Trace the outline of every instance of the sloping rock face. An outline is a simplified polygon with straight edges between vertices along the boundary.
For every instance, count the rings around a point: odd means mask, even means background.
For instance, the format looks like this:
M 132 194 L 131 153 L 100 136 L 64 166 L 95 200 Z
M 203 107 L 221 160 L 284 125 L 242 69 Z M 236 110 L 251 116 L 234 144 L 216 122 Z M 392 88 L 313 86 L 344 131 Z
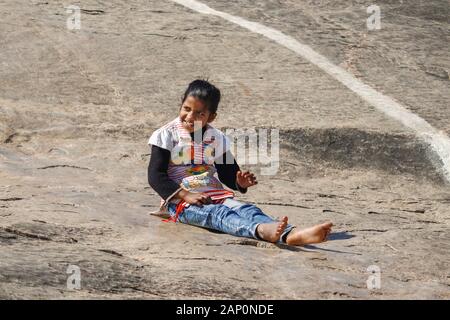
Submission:
M 0 3 L 2 56 L 0 76 L 0 299 L 90 299 L 94 298 L 155 299 L 179 298 L 234 299 L 273 299 L 450 298 L 448 266 L 450 247 L 450 192 L 433 151 L 412 132 L 382 114 L 314 66 L 276 44 L 215 17 L 204 16 L 168 1 L 137 1 L 75 2 L 81 9 L 81 30 L 68 30 L 66 4 L 60 1 L 4 2 Z M 288 215 L 290 223 L 303 227 L 329 220 L 336 224 L 328 242 L 315 246 L 291 247 L 231 236 L 182 224 L 166 223 L 148 213 L 158 208 L 160 197 L 148 186 L 146 173 L 150 152 L 146 142 L 152 132 L 177 116 L 181 95 L 189 81 L 199 77 L 209 78 L 222 90 L 223 98 L 215 126 L 222 129 L 270 129 L 279 131 L 280 151 L 275 175 L 262 175 L 267 165 L 240 163 L 243 168 L 255 171 L 259 184 L 237 199 L 256 204 L 271 216 Z M 233 1 L 233 3 L 206 1 L 212 7 L 272 26 L 308 44 L 367 83 L 396 99 L 448 135 L 448 50 L 444 46 L 448 24 L 445 1 L 433 1 L 425 7 L 417 1 L 404 6 L 381 2 L 382 30 L 369 33 L 365 28 L 367 3 L 336 1 L 326 6 L 320 1 Z

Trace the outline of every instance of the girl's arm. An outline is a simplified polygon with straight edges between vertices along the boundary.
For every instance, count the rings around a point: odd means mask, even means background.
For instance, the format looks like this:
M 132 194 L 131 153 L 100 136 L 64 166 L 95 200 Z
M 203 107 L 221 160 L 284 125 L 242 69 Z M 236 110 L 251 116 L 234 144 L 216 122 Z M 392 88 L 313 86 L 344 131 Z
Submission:
M 199 206 L 210 203 L 211 199 L 209 195 L 201 193 L 192 193 L 183 189 L 168 177 L 167 170 L 171 155 L 170 151 L 154 145 L 152 145 L 152 149 L 148 171 L 148 181 L 151 187 L 165 200 L 171 197 L 179 198 L 191 204 L 195 204 Z
M 215 166 L 218 174 L 219 180 L 232 190 L 238 190 L 242 193 L 246 193 L 248 188 L 242 188 L 238 185 L 236 180 L 237 172 L 240 171 L 240 168 L 231 152 L 229 151 L 221 156 L 220 160 L 215 162 Z M 225 162 L 228 158 L 230 163 Z
M 167 172 L 169 161 L 170 161 L 171 153 L 170 151 L 159 147 L 154 145 L 152 145 L 150 160 L 148 168 L 148 181 L 151 187 L 165 200 L 181 187 L 168 177 Z

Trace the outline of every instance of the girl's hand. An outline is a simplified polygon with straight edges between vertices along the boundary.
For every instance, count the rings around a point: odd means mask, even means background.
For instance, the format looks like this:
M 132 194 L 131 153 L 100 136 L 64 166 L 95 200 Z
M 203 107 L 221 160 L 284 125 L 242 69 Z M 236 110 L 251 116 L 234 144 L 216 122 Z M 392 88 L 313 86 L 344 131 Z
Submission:
M 203 204 L 208 204 L 212 203 L 212 199 L 211 198 L 208 194 L 204 193 L 196 193 L 183 190 L 185 192 L 180 192 L 180 198 L 186 202 L 190 204 L 195 205 L 202 207 Z
M 244 189 L 257 184 L 256 178 L 254 174 L 248 171 L 246 171 L 243 173 L 240 171 L 238 171 L 236 177 L 236 181 L 239 186 Z

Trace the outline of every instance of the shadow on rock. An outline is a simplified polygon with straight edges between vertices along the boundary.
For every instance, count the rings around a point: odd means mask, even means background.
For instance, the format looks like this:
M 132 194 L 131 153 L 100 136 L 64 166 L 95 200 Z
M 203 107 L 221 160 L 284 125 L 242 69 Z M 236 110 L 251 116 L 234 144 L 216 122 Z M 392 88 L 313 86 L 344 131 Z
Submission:
M 351 234 L 350 234 L 346 231 L 342 231 L 344 232 L 335 232 L 331 233 L 328 237 L 328 241 L 341 240 L 345 240 L 350 239 L 356 236 Z

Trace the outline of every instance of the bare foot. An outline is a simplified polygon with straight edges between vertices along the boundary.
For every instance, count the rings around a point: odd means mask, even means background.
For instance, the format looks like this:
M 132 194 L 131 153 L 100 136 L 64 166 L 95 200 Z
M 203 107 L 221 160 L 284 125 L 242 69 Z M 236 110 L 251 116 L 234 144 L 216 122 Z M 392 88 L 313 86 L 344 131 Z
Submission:
M 287 245 L 302 245 L 318 243 L 324 242 L 331 231 L 332 223 L 328 222 L 322 224 L 316 225 L 312 227 L 301 230 L 294 228 L 288 233 L 286 240 Z
M 259 237 L 263 240 L 274 243 L 278 241 L 279 240 L 282 233 L 286 227 L 288 221 L 288 217 L 285 216 L 278 222 L 259 224 L 256 230 L 257 233 Z

